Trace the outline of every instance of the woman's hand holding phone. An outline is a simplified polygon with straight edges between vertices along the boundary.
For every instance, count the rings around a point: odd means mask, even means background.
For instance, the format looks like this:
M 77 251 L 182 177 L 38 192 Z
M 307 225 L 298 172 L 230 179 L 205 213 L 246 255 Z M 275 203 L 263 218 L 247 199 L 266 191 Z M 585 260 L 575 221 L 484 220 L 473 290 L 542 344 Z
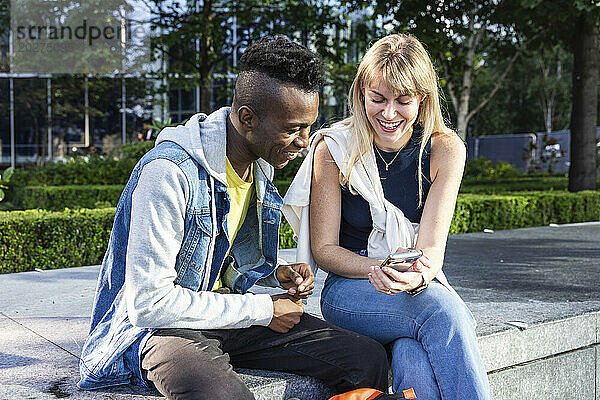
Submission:
M 422 272 L 432 267 L 431 266 L 430 261 L 428 257 L 424 255 L 422 255 L 422 256 L 411 264 L 407 271 L 418 272 Z
M 387 263 L 384 261 L 381 266 L 372 266 L 369 275 L 369 280 L 378 291 L 387 294 L 394 294 L 416 288 L 423 282 L 423 272 L 427 269 L 431 268 L 430 261 L 425 255 L 421 255 L 420 257 L 411 263 Z
M 416 271 L 420 270 L 420 265 L 415 264 L 419 259 L 423 257 L 423 251 L 411 248 L 401 248 L 396 249 L 396 252 L 391 254 L 381 263 L 380 267 L 390 267 L 398 271 Z

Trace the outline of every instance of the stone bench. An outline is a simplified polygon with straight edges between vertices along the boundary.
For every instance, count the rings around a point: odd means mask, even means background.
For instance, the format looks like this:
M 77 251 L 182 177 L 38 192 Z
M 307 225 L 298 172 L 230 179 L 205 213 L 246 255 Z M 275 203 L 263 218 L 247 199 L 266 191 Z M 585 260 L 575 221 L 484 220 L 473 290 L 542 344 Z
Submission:
M 477 333 L 484 362 L 487 368 L 495 399 L 600 399 L 600 367 L 598 361 L 600 320 L 600 222 L 497 232 L 493 234 L 476 233 L 450 236 L 444 269 L 450 281 L 469 306 L 478 322 Z M 162 399 L 156 391 L 135 386 L 126 386 L 90 392 L 78 391 L 75 386 L 78 376 L 78 356 L 87 332 L 98 266 L 0 276 L 0 399 Z M 245 370 L 239 372 L 258 400 L 281 400 L 296 396 L 302 400 L 327 399 L 332 393 L 317 380 L 288 374 Z M 325 276 L 321 271 L 317 276 L 316 294 L 305 304 L 306 311 L 319 316 L 318 296 Z M 293 261 L 292 252 L 282 251 L 283 258 Z

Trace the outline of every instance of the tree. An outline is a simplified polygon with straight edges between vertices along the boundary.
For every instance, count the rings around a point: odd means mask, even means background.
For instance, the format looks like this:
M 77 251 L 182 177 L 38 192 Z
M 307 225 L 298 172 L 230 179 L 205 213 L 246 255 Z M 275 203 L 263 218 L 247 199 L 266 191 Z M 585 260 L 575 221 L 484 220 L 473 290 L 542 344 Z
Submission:
M 34 0 L 21 0 L 13 3 L 10 9 L 10 19 L 12 34 L 11 72 L 41 74 L 107 74 L 124 73 L 130 65 L 137 61 L 139 52 L 132 51 L 144 49 L 135 45 L 129 38 L 134 35 L 131 31 L 121 38 L 122 15 L 132 11 L 132 7 L 120 0 L 88 0 L 84 2 L 77 0 L 61 0 L 49 2 Z
M 543 117 L 544 127 L 547 134 L 555 128 L 555 121 L 564 121 L 566 116 L 570 115 L 570 109 L 560 106 L 561 100 L 567 98 L 570 100 L 568 73 L 565 63 L 571 62 L 569 55 L 560 43 L 546 48 L 542 48 L 529 55 L 535 67 L 541 73 L 538 75 L 534 75 L 529 87 L 529 94 L 537 100 Z M 564 125 L 559 125 L 559 129 L 568 129 L 568 123 Z
M 501 87 L 507 75 L 524 48 L 523 39 L 513 28 L 510 22 L 510 10 L 504 7 L 501 1 L 473 0 L 435 0 L 424 6 L 422 1 L 416 0 L 390 1 L 384 0 L 375 0 L 375 14 L 384 21 L 381 23 L 391 31 L 404 31 L 414 34 L 424 43 L 434 61 L 441 67 L 440 74 L 441 82 L 450 97 L 456 122 L 456 128 L 461 137 L 466 137 L 469 121 L 485 106 Z M 494 83 L 487 93 L 480 92 L 477 98 L 472 97 L 474 85 L 478 85 L 478 78 L 495 63 L 499 65 L 501 61 L 503 66 L 493 78 Z
M 474 136 L 534 132 L 569 129 L 571 111 L 571 80 L 572 54 L 559 43 L 555 43 L 551 48 L 527 49 L 516 61 L 500 89 L 484 108 L 469 121 L 470 134 Z M 504 68 L 503 62 L 490 62 L 490 67 L 480 73 L 477 84 L 472 88 L 473 98 L 479 98 L 480 92 L 488 93 L 495 84 L 494 77 L 498 76 Z
M 598 38 L 599 32 L 598 21 L 593 13 L 583 11 L 576 19 L 573 37 L 574 62 L 573 75 L 573 107 L 571 121 L 571 163 L 569 171 L 569 191 L 595 190 L 597 182 L 596 147 L 596 126 L 598 118 L 598 102 L 599 54 Z
M 527 16 L 524 23 L 519 27 L 524 33 L 539 32 L 548 40 L 559 41 L 572 50 L 573 56 L 572 89 L 573 100 L 570 126 L 571 130 L 571 162 L 569 172 L 569 190 L 574 192 L 584 190 L 595 190 L 597 176 L 596 153 L 596 127 L 598 120 L 598 106 L 599 58 L 599 38 L 600 4 L 589 0 L 517 0 L 516 8 L 518 12 Z
M 4 200 L 5 194 L 4 190 L 8 189 L 8 186 L 5 186 L 9 183 L 12 176 L 14 172 L 14 168 L 13 167 L 9 167 L 2 173 L 0 173 L 0 201 Z
M 232 2 L 223 0 L 191 1 L 149 0 L 145 2 L 150 11 L 150 23 L 155 33 L 154 47 L 158 52 L 158 59 L 168 60 L 168 65 L 159 74 L 171 87 L 200 87 L 199 111 L 210 112 L 210 102 L 211 84 L 218 72 L 226 78 L 233 61 L 249 43 L 266 34 L 276 34 L 281 33 L 295 38 L 305 44 L 312 43 L 324 57 L 334 56 L 336 52 L 328 43 L 328 34 L 343 24 L 343 18 L 332 2 L 312 0 L 274 0 L 266 3 L 256 0 L 239 0 Z

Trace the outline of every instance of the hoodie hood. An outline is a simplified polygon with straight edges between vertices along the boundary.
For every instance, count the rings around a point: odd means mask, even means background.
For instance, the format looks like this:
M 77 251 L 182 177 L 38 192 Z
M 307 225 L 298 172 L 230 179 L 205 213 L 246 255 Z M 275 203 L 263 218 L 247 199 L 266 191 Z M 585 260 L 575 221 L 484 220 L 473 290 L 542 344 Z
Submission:
M 165 141 L 174 142 L 180 146 L 214 178 L 227 186 L 226 171 L 226 136 L 227 119 L 230 113 L 230 107 L 223 107 L 209 115 L 199 113 L 192 116 L 185 124 L 174 127 L 166 127 L 158 134 L 155 146 Z M 258 166 L 267 178 L 271 180 L 273 176 L 274 168 L 262 158 L 257 161 Z
M 200 113 L 194 115 L 183 125 L 179 125 L 175 127 L 166 127 L 159 134 L 156 141 L 156 145 L 166 141 L 174 142 L 180 146 L 213 177 L 227 186 L 226 173 L 226 122 L 230 112 L 230 107 L 224 107 L 208 115 Z

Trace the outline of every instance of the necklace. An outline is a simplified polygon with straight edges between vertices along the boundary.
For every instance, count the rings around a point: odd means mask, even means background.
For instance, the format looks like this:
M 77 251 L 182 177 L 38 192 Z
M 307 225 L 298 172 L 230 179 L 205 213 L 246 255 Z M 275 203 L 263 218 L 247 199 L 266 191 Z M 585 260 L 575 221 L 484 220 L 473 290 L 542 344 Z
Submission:
M 385 168 L 387 172 L 389 168 L 389 167 L 395 160 L 398 156 L 402 148 L 397 151 L 396 154 L 390 162 L 386 162 L 386 160 L 384 159 L 377 146 L 374 146 L 377 153 L 385 165 Z

